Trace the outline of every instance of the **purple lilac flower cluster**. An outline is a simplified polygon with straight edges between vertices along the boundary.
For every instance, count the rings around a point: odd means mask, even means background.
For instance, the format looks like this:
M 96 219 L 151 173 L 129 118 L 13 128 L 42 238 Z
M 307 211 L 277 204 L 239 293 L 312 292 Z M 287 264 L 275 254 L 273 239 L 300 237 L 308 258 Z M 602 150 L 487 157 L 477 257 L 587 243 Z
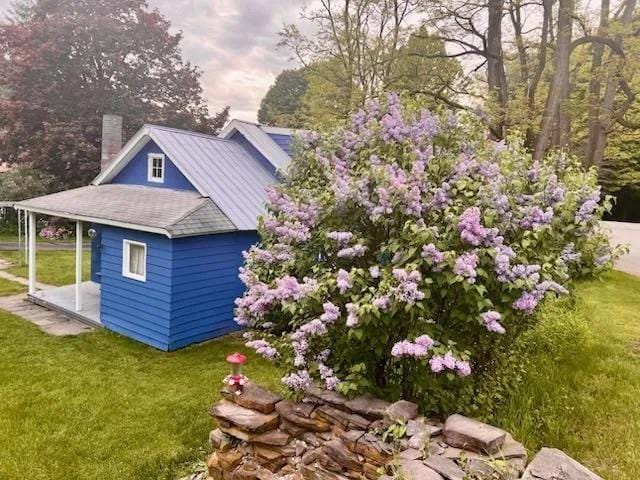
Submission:
M 244 345 L 255 350 L 258 354 L 262 355 L 265 359 L 273 360 L 278 354 L 277 350 L 270 343 L 265 340 L 257 340 L 247 341 Z
M 476 269 L 478 265 L 479 259 L 477 252 L 465 252 L 456 259 L 453 271 L 456 275 L 460 275 L 465 278 L 468 282 L 472 284 L 476 282 L 477 273 Z
M 535 231 L 550 223 L 553 220 L 554 214 L 553 208 L 549 207 L 545 210 L 543 210 L 537 205 L 522 207 L 520 212 L 523 216 L 519 223 L 522 228 Z
M 567 264 L 580 262 L 582 256 L 581 252 L 575 252 L 575 243 L 571 242 L 564 246 L 560 256 L 563 262 Z
M 405 269 L 395 268 L 392 273 L 398 284 L 391 289 L 391 293 L 397 300 L 411 305 L 424 298 L 424 293 L 419 289 L 419 284 L 422 279 L 422 276 L 418 270 L 408 271 Z
M 586 222 L 590 221 L 594 218 L 594 214 L 598 207 L 598 203 L 600 200 L 601 194 L 598 186 L 598 189 L 589 194 L 583 201 L 579 207 L 574 220 L 577 223 L 582 222 Z
M 455 371 L 461 378 L 471 374 L 471 368 L 469 362 L 457 359 L 450 351 L 442 355 L 433 355 L 429 361 L 429 365 L 432 372 L 439 373 L 448 370 Z
M 408 340 L 403 340 L 394 344 L 391 351 L 391 355 L 394 357 L 405 357 L 420 358 L 425 357 L 433 346 L 435 342 L 427 335 L 421 335 L 412 342 Z
M 503 334 L 505 333 L 505 330 L 501 323 L 500 324 L 501 316 L 499 312 L 493 311 L 482 312 L 481 316 L 483 323 L 485 327 L 488 331 Z
M 423 245 L 422 250 L 421 256 L 431 265 L 434 271 L 441 271 L 444 266 L 443 264 L 444 260 L 444 253 L 437 248 L 433 243 L 429 243 L 431 244 Z
M 513 302 L 512 306 L 515 310 L 519 310 L 527 314 L 531 314 L 535 309 L 548 291 L 552 291 L 558 294 L 568 294 L 568 290 L 561 285 L 553 281 L 545 280 L 537 285 L 533 291 L 524 292 L 518 299 Z

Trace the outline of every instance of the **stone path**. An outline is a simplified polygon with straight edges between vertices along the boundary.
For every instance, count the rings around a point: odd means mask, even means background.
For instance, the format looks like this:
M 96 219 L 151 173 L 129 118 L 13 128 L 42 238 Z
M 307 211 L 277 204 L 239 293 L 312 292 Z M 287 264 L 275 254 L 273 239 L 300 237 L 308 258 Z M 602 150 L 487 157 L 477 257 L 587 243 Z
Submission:
M 45 308 L 30 302 L 25 298 L 27 297 L 23 294 L 4 297 L 0 297 L 0 309 L 4 310 L 21 317 L 30 322 L 36 325 L 44 332 L 55 336 L 77 335 L 95 330 L 93 328 L 75 320 L 71 319 L 60 313 Z
M 84 333 L 89 332 L 95 329 L 78 321 L 70 318 L 58 312 L 52 311 L 28 301 L 25 294 L 19 294 L 11 296 L 0 297 L 0 309 L 7 311 L 24 319 L 36 325 L 43 331 L 51 335 L 58 336 L 78 335 Z M 12 264 L 0 259 L 0 277 L 24 285 L 28 285 L 28 281 L 24 278 L 13 275 L 3 270 Z M 51 286 L 43 284 L 38 284 L 38 288 L 51 288 Z

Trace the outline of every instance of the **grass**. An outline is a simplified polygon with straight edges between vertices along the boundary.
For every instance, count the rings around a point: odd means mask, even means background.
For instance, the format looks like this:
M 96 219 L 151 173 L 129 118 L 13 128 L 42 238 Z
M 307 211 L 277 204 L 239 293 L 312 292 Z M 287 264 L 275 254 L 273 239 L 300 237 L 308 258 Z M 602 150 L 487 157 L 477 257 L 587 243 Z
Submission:
M 19 318 L 0 311 L 0 474 L 0 478 L 45 478 L 49 480 L 79 480 L 99 478 L 124 480 L 145 479 L 175 479 L 185 465 L 204 458 L 208 432 L 213 426 L 206 411 L 217 398 L 222 379 L 227 374 L 226 355 L 243 346 L 238 340 L 226 338 L 171 353 L 163 353 L 106 331 L 100 331 L 76 337 L 51 337 Z M 245 373 L 266 386 L 277 388 L 279 383 L 277 371 L 263 360 L 251 355 Z
M 17 294 L 26 292 L 27 288 L 19 283 L 0 278 L 0 296 L 5 296 Z
M 575 302 L 561 302 L 546 309 L 541 325 L 524 340 L 531 342 L 527 373 L 510 399 L 500 410 L 494 420 L 535 452 L 543 445 L 562 449 L 608 480 L 637 480 L 640 469 L 640 456 L 637 449 L 640 444 L 640 278 L 614 271 L 603 280 L 584 283 L 578 287 Z
M 174 479 L 184 465 L 204 458 L 210 421 L 205 410 L 218 396 L 217 391 L 227 370 L 224 358 L 231 351 L 243 348 L 240 341 L 228 338 L 166 354 L 103 330 L 77 337 L 57 338 L 42 333 L 36 327 L 0 310 L 0 478 L 45 478 L 52 480 L 115 478 L 121 480 Z M 493 417 L 493 422 L 510 431 L 534 453 L 543 445 L 559 448 L 609 480 L 637 480 L 640 464 L 637 448 L 640 443 L 640 279 L 615 271 L 599 281 L 581 283 L 572 299 L 546 305 L 539 326 L 520 339 L 517 346 L 528 367 L 524 376 Z M 39 252 L 40 281 L 62 284 L 67 271 L 73 273 L 73 252 Z M 280 374 L 266 362 L 251 355 L 246 374 L 268 387 L 278 388 Z M 11 294 L 22 286 L 0 281 L 0 295 Z
M 75 283 L 75 250 L 42 250 L 36 252 L 36 277 L 38 281 L 47 284 L 59 286 L 71 284 Z M 15 266 L 10 267 L 4 270 L 16 276 L 27 278 L 28 274 L 28 267 L 25 265 L 19 266 L 19 253 L 16 251 L 0 251 L 0 257 L 4 258 L 12 262 Z M 83 255 L 83 276 L 84 280 L 88 280 L 90 275 L 90 252 L 85 251 Z

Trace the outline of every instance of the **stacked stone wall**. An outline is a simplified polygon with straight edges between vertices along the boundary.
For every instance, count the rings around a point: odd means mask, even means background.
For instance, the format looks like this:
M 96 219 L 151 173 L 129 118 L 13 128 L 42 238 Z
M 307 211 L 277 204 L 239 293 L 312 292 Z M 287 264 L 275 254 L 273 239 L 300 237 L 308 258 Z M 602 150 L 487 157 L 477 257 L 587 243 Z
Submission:
M 597 480 L 601 478 L 558 450 L 543 448 L 529 464 L 527 450 L 508 433 L 500 429 L 460 415 L 452 415 L 443 423 L 420 416 L 416 405 L 406 401 L 392 403 L 364 396 L 348 399 L 334 392 L 310 389 L 301 403 L 286 400 L 250 382 L 240 396 L 224 388 L 222 392 L 223 399 L 213 406 L 210 412 L 218 425 L 209 438 L 213 451 L 207 462 L 207 471 L 188 478 L 201 480 L 338 480 L 359 479 L 448 480 L 556 480 Z

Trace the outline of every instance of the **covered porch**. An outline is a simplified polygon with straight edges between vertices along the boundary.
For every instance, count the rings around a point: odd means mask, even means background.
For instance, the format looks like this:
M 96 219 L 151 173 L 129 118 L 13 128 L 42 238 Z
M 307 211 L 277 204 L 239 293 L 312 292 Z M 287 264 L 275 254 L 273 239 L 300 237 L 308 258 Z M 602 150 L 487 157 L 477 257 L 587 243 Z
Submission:
M 70 317 L 92 326 L 101 326 L 100 307 L 100 284 L 90 281 L 81 282 L 80 289 L 80 310 L 76 309 L 76 285 L 68 285 L 60 287 L 51 287 L 43 289 L 39 289 L 32 293 L 28 293 L 28 300 L 51 310 L 58 311 Z

